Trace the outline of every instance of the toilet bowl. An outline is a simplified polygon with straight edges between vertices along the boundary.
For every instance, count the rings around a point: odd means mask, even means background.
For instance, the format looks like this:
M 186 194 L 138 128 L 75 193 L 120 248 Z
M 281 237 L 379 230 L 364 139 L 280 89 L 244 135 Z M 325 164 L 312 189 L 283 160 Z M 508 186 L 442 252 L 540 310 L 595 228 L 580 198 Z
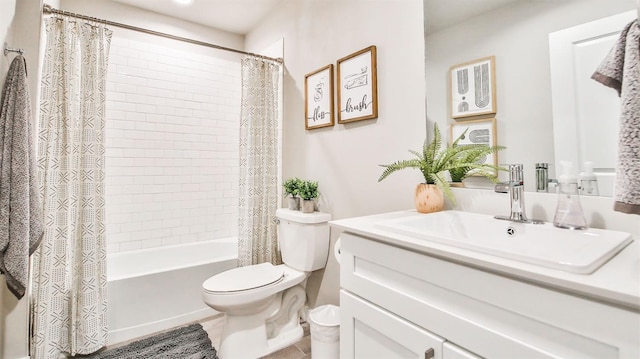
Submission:
M 293 344 L 302 337 L 303 331 L 300 322 L 306 300 L 305 281 L 312 271 L 323 268 L 326 264 L 329 248 L 329 214 L 318 212 L 307 214 L 286 209 L 278 209 L 275 214 L 278 219 L 278 239 L 284 264 L 278 265 L 263 263 L 229 270 L 207 279 L 203 284 L 203 300 L 210 307 L 225 314 L 224 327 L 218 352 L 220 359 L 255 358 L 266 355 Z
M 203 285 L 203 299 L 209 306 L 218 311 L 233 315 L 239 315 L 256 313 L 261 311 L 265 305 L 274 300 L 277 293 L 301 283 L 306 277 L 305 273 L 283 265 L 274 266 L 270 263 L 263 263 L 257 265 L 242 267 L 224 272 L 220 275 L 209 278 Z

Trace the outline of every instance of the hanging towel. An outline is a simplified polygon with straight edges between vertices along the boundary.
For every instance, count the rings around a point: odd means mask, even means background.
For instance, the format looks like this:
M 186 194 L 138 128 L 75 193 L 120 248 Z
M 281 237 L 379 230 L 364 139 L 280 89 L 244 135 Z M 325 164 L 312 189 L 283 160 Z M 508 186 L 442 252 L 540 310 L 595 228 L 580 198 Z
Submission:
M 43 213 L 37 181 L 36 164 L 34 140 L 30 130 L 31 114 L 30 101 L 27 83 L 26 62 L 22 56 L 17 56 L 11 63 L 2 94 L 2 106 L 0 110 L 0 273 L 5 275 L 7 285 L 11 292 L 19 299 L 24 295 L 27 284 L 29 256 L 35 251 L 43 235 Z
M 592 79 L 617 90 L 621 100 L 621 113 L 618 146 L 618 157 L 616 171 L 616 181 L 614 211 L 640 215 L 640 27 L 636 19 L 624 28 L 617 42 L 593 75 Z

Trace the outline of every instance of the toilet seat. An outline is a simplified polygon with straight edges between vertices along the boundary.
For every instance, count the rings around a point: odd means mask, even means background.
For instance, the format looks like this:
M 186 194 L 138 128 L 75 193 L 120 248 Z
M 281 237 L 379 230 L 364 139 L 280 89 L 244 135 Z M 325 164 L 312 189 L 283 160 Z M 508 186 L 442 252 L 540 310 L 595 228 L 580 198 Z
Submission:
M 234 293 L 262 287 L 278 283 L 284 279 L 284 270 L 283 266 L 275 266 L 269 262 L 232 269 L 213 276 L 203 283 L 203 288 L 205 292 L 215 294 Z

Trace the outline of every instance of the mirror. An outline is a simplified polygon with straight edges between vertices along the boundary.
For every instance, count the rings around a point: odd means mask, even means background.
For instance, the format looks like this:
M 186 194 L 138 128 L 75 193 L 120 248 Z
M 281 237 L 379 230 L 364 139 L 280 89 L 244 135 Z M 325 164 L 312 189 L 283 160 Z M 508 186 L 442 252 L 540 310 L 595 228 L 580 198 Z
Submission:
M 495 115 L 468 118 L 469 120 L 496 117 L 498 144 L 508 147 L 499 153 L 499 163 L 523 163 L 525 168 L 525 190 L 535 192 L 535 164 L 541 162 L 549 163 L 549 178 L 557 178 L 556 158 L 565 158 L 577 161 L 589 159 L 572 159 L 557 143 L 568 144 L 562 140 L 568 135 L 574 135 L 575 129 L 562 129 L 565 133 L 554 133 L 554 116 L 553 103 L 561 100 L 552 99 L 552 86 L 549 41 L 549 34 L 592 21 L 636 9 L 636 0 L 575 0 L 557 1 L 535 0 L 487 0 L 480 2 L 469 0 L 425 0 L 425 30 L 427 119 L 429 123 L 437 122 L 441 129 L 467 119 L 452 120 L 448 102 L 449 80 L 449 67 L 488 56 L 496 56 L 496 68 L 497 111 Z M 468 187 L 493 188 L 492 184 L 472 177 L 467 183 Z M 600 121 L 601 126 L 617 129 L 618 119 L 616 114 L 611 114 L 612 118 Z M 615 91 L 600 85 L 601 90 L 615 96 Z M 584 143 L 583 146 L 597 148 L 602 143 Z M 506 179 L 506 174 L 501 172 L 501 179 Z M 577 163 L 579 171 L 583 167 Z
M 634 9 L 617 15 L 609 16 L 549 34 L 549 43 L 551 74 L 555 164 L 568 160 L 572 163 L 583 164 L 587 161 L 591 162 L 596 180 L 595 193 L 604 196 L 613 196 L 618 148 L 618 136 L 621 107 L 617 92 L 592 79 L 593 74 L 618 41 L 621 30 L 639 15 Z

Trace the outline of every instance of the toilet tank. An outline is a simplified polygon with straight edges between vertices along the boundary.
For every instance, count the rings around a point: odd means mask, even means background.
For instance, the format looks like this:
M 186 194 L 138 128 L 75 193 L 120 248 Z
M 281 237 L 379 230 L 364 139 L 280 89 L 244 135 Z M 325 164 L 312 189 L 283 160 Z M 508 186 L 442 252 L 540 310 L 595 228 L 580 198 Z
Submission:
M 276 210 L 276 216 L 279 220 L 278 231 L 278 238 L 283 262 L 288 266 L 298 270 L 308 272 L 324 268 L 326 264 L 329 250 L 330 234 L 328 223 L 331 218 L 330 214 L 321 212 L 305 213 L 298 211 L 281 208 Z

